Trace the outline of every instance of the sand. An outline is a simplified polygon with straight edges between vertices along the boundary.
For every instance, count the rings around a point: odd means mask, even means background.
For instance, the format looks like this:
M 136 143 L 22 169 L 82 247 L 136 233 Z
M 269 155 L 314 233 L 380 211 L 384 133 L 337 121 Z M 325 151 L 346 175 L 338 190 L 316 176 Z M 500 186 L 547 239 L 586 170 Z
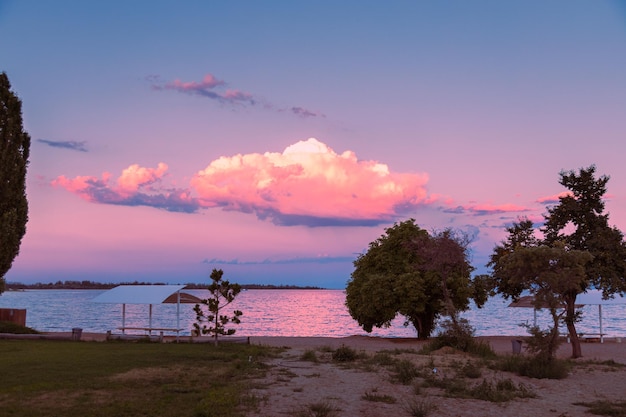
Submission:
M 408 359 L 422 369 L 427 365 L 437 367 L 439 378 L 456 378 L 456 368 L 472 358 L 464 354 L 446 349 L 429 355 L 419 355 L 407 352 L 420 349 L 423 343 L 412 339 L 387 339 L 372 337 L 355 336 L 344 338 L 272 337 L 251 337 L 251 343 L 286 348 L 279 358 L 268 361 L 270 367 L 267 377 L 258 383 L 253 395 L 264 400 L 257 411 L 250 412 L 248 416 L 301 416 L 315 404 L 323 404 L 336 409 L 334 416 L 411 416 L 411 405 L 427 403 L 433 407 L 428 416 L 554 416 L 559 417 L 590 416 L 587 407 L 573 404 L 579 402 L 592 402 L 597 400 L 626 401 L 626 366 L 613 366 L 600 363 L 609 360 L 626 365 L 626 344 L 611 340 L 600 343 L 582 343 L 584 357 L 576 360 L 577 364 L 565 380 L 533 379 L 484 368 L 480 378 L 466 380 L 470 384 L 480 384 L 484 379 L 495 382 L 507 379 L 524 386 L 536 394 L 537 398 L 519 398 L 502 403 L 471 399 L 448 398 L 439 388 L 419 388 L 419 394 L 415 393 L 415 383 L 404 385 L 394 382 L 388 370 L 381 368 L 367 370 L 352 366 L 343 366 L 333 362 L 331 351 L 343 345 L 371 355 L 381 351 L 390 352 L 394 358 Z M 499 354 L 512 354 L 512 337 L 481 337 Z M 318 363 L 300 360 L 306 350 L 314 350 L 319 359 Z M 565 343 L 559 348 L 558 357 L 565 358 L 571 356 L 571 345 Z M 367 400 L 366 396 L 395 400 L 392 404 Z

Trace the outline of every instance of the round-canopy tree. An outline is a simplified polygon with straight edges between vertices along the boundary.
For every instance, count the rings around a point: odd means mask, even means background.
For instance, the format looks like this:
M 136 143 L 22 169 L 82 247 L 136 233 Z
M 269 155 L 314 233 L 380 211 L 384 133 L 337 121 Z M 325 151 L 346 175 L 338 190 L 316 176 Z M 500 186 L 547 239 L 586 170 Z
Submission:
M 370 243 L 368 251 L 360 255 L 354 262 L 355 268 L 347 285 L 346 292 L 346 304 L 351 315 L 365 331 L 370 332 L 376 327 L 387 327 L 399 313 L 405 317 L 405 325 L 413 324 L 420 339 L 425 339 L 431 335 L 437 318 L 442 314 L 450 315 L 454 320 L 457 311 L 468 309 L 470 297 L 480 306 L 485 302 L 485 292 L 480 290 L 483 285 L 475 285 L 470 276 L 473 269 L 468 260 L 467 247 L 467 240 L 449 230 L 431 235 L 416 224 L 413 218 L 386 229 L 384 235 Z
M 25 183 L 30 147 L 30 137 L 22 128 L 21 100 L 13 93 L 7 75 L 3 71 L 0 75 L 0 294 L 4 289 L 5 275 L 11 267 L 14 259 L 18 255 L 22 238 L 26 231 L 26 225 L 28 218 L 28 204 L 25 189 Z

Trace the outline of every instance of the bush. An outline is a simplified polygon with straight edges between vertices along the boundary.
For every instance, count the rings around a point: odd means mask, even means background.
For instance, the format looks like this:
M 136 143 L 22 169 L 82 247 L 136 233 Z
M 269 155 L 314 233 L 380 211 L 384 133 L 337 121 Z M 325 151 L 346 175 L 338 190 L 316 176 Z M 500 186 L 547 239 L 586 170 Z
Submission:
M 413 417 L 424 417 L 428 416 L 431 412 L 436 410 L 437 406 L 431 402 L 426 399 L 414 399 L 407 402 L 403 407 L 408 414 Z
M 588 412 L 595 415 L 618 416 L 626 416 L 626 401 L 621 401 L 611 402 L 607 400 L 597 400 L 593 402 L 578 402 L 573 404 L 576 405 L 584 406 L 589 408 Z
M 358 355 L 356 351 L 353 349 L 344 345 L 343 345 L 333 352 L 332 357 L 333 360 L 339 362 L 351 362 L 357 359 Z
M 0 321 L 0 333 L 21 334 L 39 334 L 39 332 L 29 327 L 23 326 L 12 322 Z
M 469 378 L 474 379 L 478 378 L 482 376 L 482 371 L 480 367 L 479 367 L 475 364 L 469 361 L 468 360 L 460 369 L 460 373 L 465 377 Z
M 567 361 L 557 359 L 547 360 L 544 358 L 536 357 L 506 356 L 496 363 L 495 367 L 500 370 L 508 372 L 512 372 L 522 376 L 539 379 L 563 379 L 567 377 L 570 367 Z
M 422 353 L 426 353 L 434 351 L 446 346 L 468 353 L 476 355 L 483 358 L 492 358 L 496 356 L 495 352 L 491 348 L 489 344 L 481 341 L 477 341 L 474 336 L 474 330 L 467 319 L 458 319 L 456 323 L 450 320 L 446 320 L 441 323 L 442 331 L 426 346 L 422 349 Z
M 516 397 L 523 398 L 532 398 L 536 397 L 536 394 L 522 384 L 517 385 L 510 379 L 503 379 L 496 382 L 495 384 L 491 381 L 483 380 L 483 382 L 472 388 L 468 393 L 471 398 L 493 402 L 506 402 Z
M 419 372 L 417 368 L 414 363 L 408 360 L 401 360 L 394 365 L 394 373 L 393 378 L 397 381 L 404 385 L 409 385 L 413 379 L 419 376 Z
M 299 360 L 312 362 L 316 363 L 320 361 L 319 360 L 314 350 L 307 349 L 301 356 Z
M 523 325 L 531 335 L 524 340 L 527 344 L 527 350 L 531 352 L 538 360 L 549 361 L 555 358 L 559 345 L 564 341 L 559 337 L 558 328 L 552 327 L 545 330 L 540 329 L 538 326 L 531 326 Z

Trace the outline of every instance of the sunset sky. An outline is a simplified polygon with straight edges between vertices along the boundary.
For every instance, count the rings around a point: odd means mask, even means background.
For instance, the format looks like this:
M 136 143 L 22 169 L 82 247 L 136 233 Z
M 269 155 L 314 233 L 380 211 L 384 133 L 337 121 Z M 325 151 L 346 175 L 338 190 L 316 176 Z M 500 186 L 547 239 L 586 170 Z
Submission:
M 540 223 L 545 210 L 564 189 L 558 184 L 559 172 L 596 164 L 598 173 L 610 176 L 606 205 L 611 225 L 626 229 L 626 2 L 617 0 L 491 1 L 185 1 L 86 2 L 82 1 L 0 1 L 0 71 L 5 71 L 23 103 L 24 124 L 32 139 L 28 184 L 30 218 L 19 256 L 6 277 L 9 282 L 49 282 L 59 280 L 205 282 L 212 268 L 223 268 L 226 279 L 242 283 L 299 284 L 343 289 L 352 271 L 353 259 L 395 222 L 413 218 L 425 230 L 459 229 L 473 236 L 472 263 L 481 274 L 494 245 L 504 237 L 505 227 L 522 215 Z

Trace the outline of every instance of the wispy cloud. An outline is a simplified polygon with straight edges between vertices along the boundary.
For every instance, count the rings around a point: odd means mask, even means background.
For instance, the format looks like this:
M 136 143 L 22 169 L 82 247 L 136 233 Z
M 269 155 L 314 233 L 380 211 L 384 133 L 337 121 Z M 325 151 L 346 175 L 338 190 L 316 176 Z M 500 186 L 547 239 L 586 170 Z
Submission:
M 37 139 L 37 142 L 53 147 L 60 148 L 68 149 L 83 152 L 88 152 L 86 145 L 86 141 L 57 141 L 42 139 Z
M 317 117 L 325 117 L 325 115 L 305 109 L 301 107 L 292 107 L 290 110 L 292 113 L 302 118 Z
M 560 200 L 560 198 L 572 195 L 571 191 L 563 191 L 563 192 L 553 195 L 541 197 L 536 200 L 537 203 L 546 204 L 558 204 Z
M 273 110 L 280 112 L 289 112 L 301 118 L 326 117 L 321 113 L 317 112 L 298 106 L 294 106 L 282 108 L 264 99 L 254 96 L 253 94 L 236 89 L 227 88 L 228 84 L 209 73 L 205 75 L 201 81 L 182 81 L 178 79 L 164 83 L 159 76 L 152 75 L 145 78 L 151 82 L 153 89 L 158 91 L 169 90 L 187 94 L 196 95 L 217 101 L 223 104 L 235 106 L 255 106 L 259 103 L 262 108 Z
M 219 208 L 223 210 L 249 213 L 278 225 L 289 226 L 301 225 L 310 227 L 331 226 L 371 226 L 392 222 L 419 207 L 433 203 L 426 190 L 427 174 L 391 172 L 387 165 L 374 161 L 360 161 L 351 150 L 338 154 L 325 144 L 313 138 L 289 146 L 281 153 L 269 152 L 222 157 L 209 163 L 206 168 L 197 172 L 192 178 L 188 188 L 169 188 L 163 183 L 168 167 L 162 162 L 155 169 L 131 165 L 114 181 L 110 173 L 104 173 L 101 177 L 83 176 L 68 178 L 61 176 L 53 181 L 53 185 L 64 188 L 88 201 L 105 204 L 150 206 L 167 210 L 192 213 L 202 209 Z
M 355 257 L 342 256 L 338 257 L 324 256 L 319 256 L 317 257 L 300 257 L 284 259 L 272 259 L 268 258 L 260 261 L 243 261 L 238 259 L 226 260 L 214 258 L 212 259 L 205 259 L 201 262 L 211 265 L 273 265 L 296 264 L 322 264 L 339 263 L 354 262 Z
M 533 210 L 531 208 L 513 204 L 504 204 L 496 205 L 488 203 L 486 204 L 478 204 L 458 205 L 452 207 L 442 208 L 442 212 L 453 214 L 469 214 L 475 216 L 482 216 L 507 213 L 520 213 Z

